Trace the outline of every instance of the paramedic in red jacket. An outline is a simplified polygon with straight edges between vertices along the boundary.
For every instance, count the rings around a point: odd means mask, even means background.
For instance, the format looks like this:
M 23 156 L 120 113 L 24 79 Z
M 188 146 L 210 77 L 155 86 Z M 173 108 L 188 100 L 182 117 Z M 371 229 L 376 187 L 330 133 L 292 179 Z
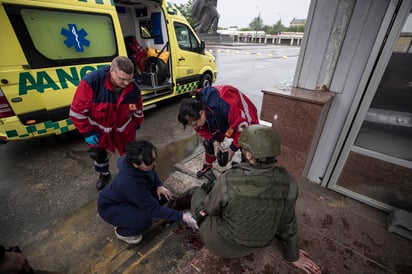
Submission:
M 134 140 L 136 136 L 136 130 L 144 120 L 142 103 L 142 99 L 139 88 L 134 80 L 134 67 L 132 62 L 127 57 L 119 56 L 113 59 L 111 66 L 106 66 L 95 71 L 88 73 L 80 82 L 77 88 L 70 110 L 70 117 L 78 131 L 84 136 L 85 140 L 89 147 L 89 152 L 90 156 L 95 162 L 95 170 L 101 174 L 96 184 L 96 188 L 100 190 L 109 183 L 111 177 L 109 169 L 109 159 L 107 150 L 113 152 L 118 151 L 120 155 L 124 154 L 124 146 Z
M 235 87 L 227 85 L 213 87 L 206 87 L 195 92 L 192 98 L 186 98 L 182 99 L 178 115 L 178 119 L 185 128 L 188 124 L 193 127 L 199 136 L 201 136 L 204 140 L 203 144 L 205 148 L 205 163 L 202 169 L 197 172 L 197 177 L 202 177 L 207 171 L 211 169 L 219 151 L 228 151 L 228 161 L 231 161 L 234 154 L 239 148 L 238 140 L 242 131 L 251 124 L 258 124 L 259 122 L 256 106 L 247 97 Z M 220 145 L 225 137 L 233 139 L 229 149 L 223 149 Z

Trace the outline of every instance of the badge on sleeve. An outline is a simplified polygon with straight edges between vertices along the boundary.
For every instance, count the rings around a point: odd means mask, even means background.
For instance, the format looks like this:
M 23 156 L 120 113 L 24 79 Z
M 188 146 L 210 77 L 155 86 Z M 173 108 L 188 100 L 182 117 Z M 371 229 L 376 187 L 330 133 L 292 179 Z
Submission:
M 234 129 L 232 128 L 230 128 L 225 132 L 225 136 L 229 138 L 232 136 Z
M 129 104 L 129 109 L 135 111 L 137 109 L 135 104 Z

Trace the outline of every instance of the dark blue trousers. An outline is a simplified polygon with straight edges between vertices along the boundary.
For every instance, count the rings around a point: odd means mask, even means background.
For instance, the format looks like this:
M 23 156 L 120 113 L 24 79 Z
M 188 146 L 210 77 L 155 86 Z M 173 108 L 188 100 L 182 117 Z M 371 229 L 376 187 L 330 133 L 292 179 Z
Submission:
M 133 236 L 137 235 L 142 234 L 149 229 L 153 222 L 153 219 L 150 213 L 149 209 L 140 208 L 134 205 L 124 205 L 120 204 L 118 205 L 113 205 L 104 209 L 99 209 L 99 215 L 107 222 L 112 225 L 117 227 L 117 233 L 123 236 Z M 159 201 L 155 191 L 152 191 L 152 196 L 158 201 L 160 205 L 164 205 L 167 201 L 162 195 Z

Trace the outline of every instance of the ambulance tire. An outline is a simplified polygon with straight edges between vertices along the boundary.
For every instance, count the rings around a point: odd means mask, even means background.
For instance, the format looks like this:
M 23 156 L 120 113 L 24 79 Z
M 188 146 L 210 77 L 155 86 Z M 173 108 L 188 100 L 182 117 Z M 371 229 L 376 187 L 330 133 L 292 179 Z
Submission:
M 207 87 L 212 85 L 212 79 L 210 75 L 206 73 L 201 77 L 198 87 L 199 88 Z
M 146 67 L 146 71 L 150 73 L 156 73 L 157 77 L 157 80 L 159 84 L 165 81 L 167 77 L 168 73 L 168 68 L 167 64 L 160 59 L 155 57 L 149 57 L 147 60 Z

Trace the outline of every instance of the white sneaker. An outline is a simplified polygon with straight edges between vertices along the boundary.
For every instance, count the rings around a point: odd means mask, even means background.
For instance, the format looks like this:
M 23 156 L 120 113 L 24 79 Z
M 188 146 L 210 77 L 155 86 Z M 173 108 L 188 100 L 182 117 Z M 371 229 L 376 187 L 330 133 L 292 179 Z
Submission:
M 115 228 L 115 234 L 116 238 L 125 242 L 129 244 L 138 244 L 142 239 L 142 235 L 128 236 L 123 236 L 117 233 L 116 226 Z

